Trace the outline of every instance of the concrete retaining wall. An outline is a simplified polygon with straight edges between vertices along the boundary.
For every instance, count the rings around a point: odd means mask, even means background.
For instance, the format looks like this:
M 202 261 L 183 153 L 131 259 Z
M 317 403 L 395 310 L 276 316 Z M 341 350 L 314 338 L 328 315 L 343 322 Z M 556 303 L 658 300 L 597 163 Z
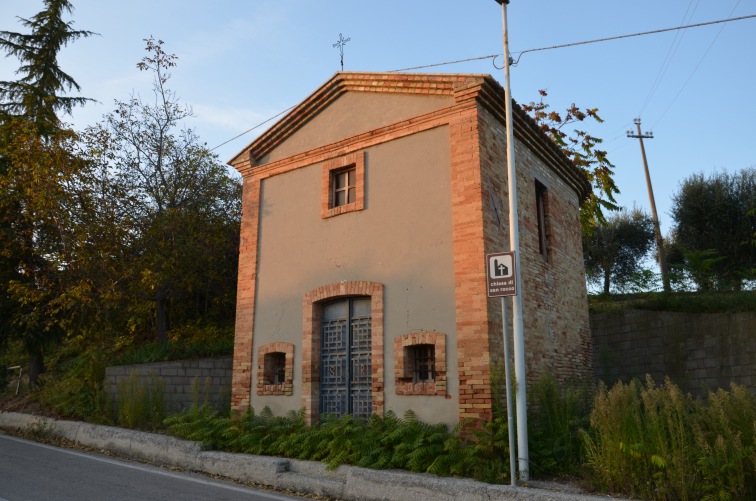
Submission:
M 268 486 L 275 489 L 349 501 L 492 501 L 496 500 L 547 501 L 599 501 L 607 498 L 577 493 L 572 486 L 547 483 L 540 489 L 538 482 L 530 482 L 531 487 L 517 487 L 505 485 L 493 485 L 467 479 L 443 478 L 428 474 L 416 474 L 400 471 L 373 470 L 343 465 L 332 471 L 327 471 L 325 463 L 210 451 L 203 451 L 199 443 L 162 435 L 71 421 L 58 421 L 53 419 L 9 412 L 0 412 L 0 429 L 35 431 L 46 436 L 61 437 L 97 450 L 107 450 L 117 455 L 161 465 L 225 477 L 241 482 L 251 482 Z
M 119 387 L 127 383 L 133 373 L 141 386 L 152 387 L 162 385 L 167 411 L 176 412 L 188 409 L 197 401 L 201 404 L 206 402 L 218 409 L 227 409 L 230 404 L 230 395 L 232 371 L 232 357 L 175 361 L 111 367 L 106 368 L 105 386 L 113 397 L 117 398 Z
M 631 310 L 591 314 L 591 326 L 594 348 L 594 367 L 596 379 L 611 385 L 620 380 L 627 381 L 634 377 L 644 378 L 647 373 L 659 384 L 668 376 L 685 391 L 701 395 L 706 389 L 729 388 L 731 381 L 756 392 L 756 313 L 749 312 L 710 314 L 704 314 Z

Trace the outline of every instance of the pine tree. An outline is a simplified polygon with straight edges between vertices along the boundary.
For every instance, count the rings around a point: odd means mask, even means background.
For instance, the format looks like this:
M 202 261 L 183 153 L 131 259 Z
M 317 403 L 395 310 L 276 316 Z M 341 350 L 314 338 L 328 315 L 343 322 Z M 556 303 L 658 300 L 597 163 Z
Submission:
M 73 29 L 73 21 L 65 22 L 62 18 L 65 13 L 71 13 L 73 8 L 69 0 L 44 0 L 45 8 L 30 19 L 19 18 L 22 25 L 30 29 L 31 33 L 25 34 L 0 30 L 0 46 L 6 53 L 17 57 L 21 64 L 16 73 L 22 77 L 16 81 L 0 81 L 0 114 L 5 120 L 9 117 L 22 117 L 35 123 L 41 136 L 46 136 L 60 126 L 58 112 L 71 113 L 74 106 L 83 104 L 91 99 L 80 97 L 62 96 L 62 92 L 74 90 L 79 91 L 80 87 L 73 78 L 59 67 L 57 57 L 61 49 L 79 38 L 91 36 L 93 32 Z

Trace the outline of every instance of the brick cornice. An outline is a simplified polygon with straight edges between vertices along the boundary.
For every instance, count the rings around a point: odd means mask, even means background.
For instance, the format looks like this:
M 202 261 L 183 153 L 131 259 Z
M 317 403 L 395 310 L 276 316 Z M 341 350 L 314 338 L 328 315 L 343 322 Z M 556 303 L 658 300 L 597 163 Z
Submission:
M 363 147 L 442 125 L 448 124 L 452 114 L 477 103 L 495 115 L 500 122 L 504 123 L 504 90 L 492 76 L 480 74 L 386 73 L 360 72 L 338 72 L 269 129 L 229 161 L 244 177 L 250 175 L 253 167 L 257 175 L 265 177 L 264 170 L 279 171 L 285 164 L 291 164 L 291 168 L 329 159 L 354 151 L 357 144 Z M 344 139 L 338 142 L 297 154 L 275 163 L 256 166 L 255 161 L 267 154 L 343 94 L 349 91 L 425 95 L 446 95 L 455 97 L 454 106 Z M 519 106 L 515 105 L 513 109 L 516 137 L 530 148 L 556 172 L 577 194 L 581 201 L 590 193 L 591 187 L 585 177 L 570 161 L 557 146 L 544 136 L 535 123 Z
M 346 72 L 337 72 L 334 76 L 293 109 L 274 125 L 230 160 L 229 164 L 236 166 L 248 162 L 251 156 L 251 163 L 267 154 L 341 95 L 349 91 L 404 94 L 433 95 L 453 95 L 456 88 L 463 86 L 471 81 L 484 79 L 486 75 L 462 74 L 401 73 Z
M 326 145 L 299 153 L 277 161 L 254 166 L 246 163 L 236 167 L 243 177 L 253 175 L 263 179 L 275 174 L 329 160 L 363 149 L 395 139 L 441 126 L 448 125 L 451 118 L 463 108 L 457 105 L 449 107 L 360 134 Z
M 581 202 L 587 197 L 591 190 L 591 185 L 582 173 L 574 166 L 557 145 L 556 145 L 541 132 L 535 122 L 515 101 L 512 110 L 515 125 L 514 130 L 515 137 L 525 144 L 560 176 L 577 194 Z M 491 113 L 503 124 L 505 123 L 505 92 L 499 83 L 489 76 L 480 91 L 478 98 L 478 102 Z

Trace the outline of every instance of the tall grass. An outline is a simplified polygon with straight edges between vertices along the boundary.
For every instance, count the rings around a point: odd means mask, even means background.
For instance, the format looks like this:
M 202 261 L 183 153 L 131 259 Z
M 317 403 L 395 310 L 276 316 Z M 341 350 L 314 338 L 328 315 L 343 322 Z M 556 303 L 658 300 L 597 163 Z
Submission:
M 142 378 L 132 371 L 128 378 L 119 382 L 116 391 L 117 413 L 118 423 L 127 428 L 150 430 L 161 428 L 166 415 L 166 407 L 164 397 L 165 382 L 153 374 L 148 381 Z
M 535 474 L 542 473 L 549 475 L 576 475 L 584 461 L 584 455 L 580 434 L 581 430 L 587 428 L 591 394 L 589 386 L 583 383 L 560 385 L 551 373 L 546 373 L 535 382 L 529 390 L 530 399 L 529 420 L 529 444 L 531 468 Z
M 730 391 L 720 390 L 704 399 L 692 399 L 668 379 L 659 387 L 648 376 L 645 383 L 635 380 L 628 384 L 618 383 L 609 390 L 603 384 L 599 387 L 590 417 L 590 430 L 583 433 L 589 479 L 596 489 L 648 499 L 670 500 L 727 499 L 756 499 L 756 458 L 754 446 L 754 428 L 756 424 L 756 399 L 744 387 L 732 386 Z
M 699 451 L 696 464 L 700 479 L 702 499 L 756 499 L 756 445 L 754 431 L 756 427 L 756 397 L 743 386 L 732 385 L 730 391 L 720 390 L 708 394 L 707 405 L 701 407 L 698 418 L 693 426 L 695 448 Z
M 706 399 L 693 399 L 668 379 L 660 386 L 650 378 L 617 384 L 610 389 L 602 383 L 594 392 L 584 385 L 561 386 L 548 375 L 531 387 L 530 449 L 533 476 L 578 475 L 595 490 L 644 499 L 667 500 L 735 500 L 756 499 L 756 397 L 740 385 L 710 393 Z M 444 426 L 421 423 L 411 411 L 401 419 L 389 411 L 385 417 L 372 416 L 367 420 L 356 420 L 351 417 L 325 418 L 311 427 L 305 424 L 303 411 L 276 418 L 267 408 L 257 415 L 252 408 L 242 415 L 230 417 L 203 405 L 165 420 L 171 434 L 203 442 L 208 447 L 233 451 L 323 461 L 333 468 L 345 463 L 372 468 L 399 468 L 413 471 L 475 478 L 488 482 L 507 482 L 509 478 L 507 422 L 499 407 L 492 420 L 472 428 L 463 423 L 451 431 Z

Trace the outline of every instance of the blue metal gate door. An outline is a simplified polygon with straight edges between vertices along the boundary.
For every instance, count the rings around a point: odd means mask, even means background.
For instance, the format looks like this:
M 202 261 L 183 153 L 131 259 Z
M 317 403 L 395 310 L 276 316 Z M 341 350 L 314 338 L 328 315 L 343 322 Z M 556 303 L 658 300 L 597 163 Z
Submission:
M 369 298 L 352 299 L 350 326 L 350 395 L 351 407 L 350 411 L 355 417 L 368 418 L 372 412 L 372 382 L 371 359 L 371 304 Z
M 339 416 L 346 414 L 367 418 L 372 411 L 371 332 L 370 298 L 352 298 L 324 305 L 321 339 L 320 400 L 320 413 Z

